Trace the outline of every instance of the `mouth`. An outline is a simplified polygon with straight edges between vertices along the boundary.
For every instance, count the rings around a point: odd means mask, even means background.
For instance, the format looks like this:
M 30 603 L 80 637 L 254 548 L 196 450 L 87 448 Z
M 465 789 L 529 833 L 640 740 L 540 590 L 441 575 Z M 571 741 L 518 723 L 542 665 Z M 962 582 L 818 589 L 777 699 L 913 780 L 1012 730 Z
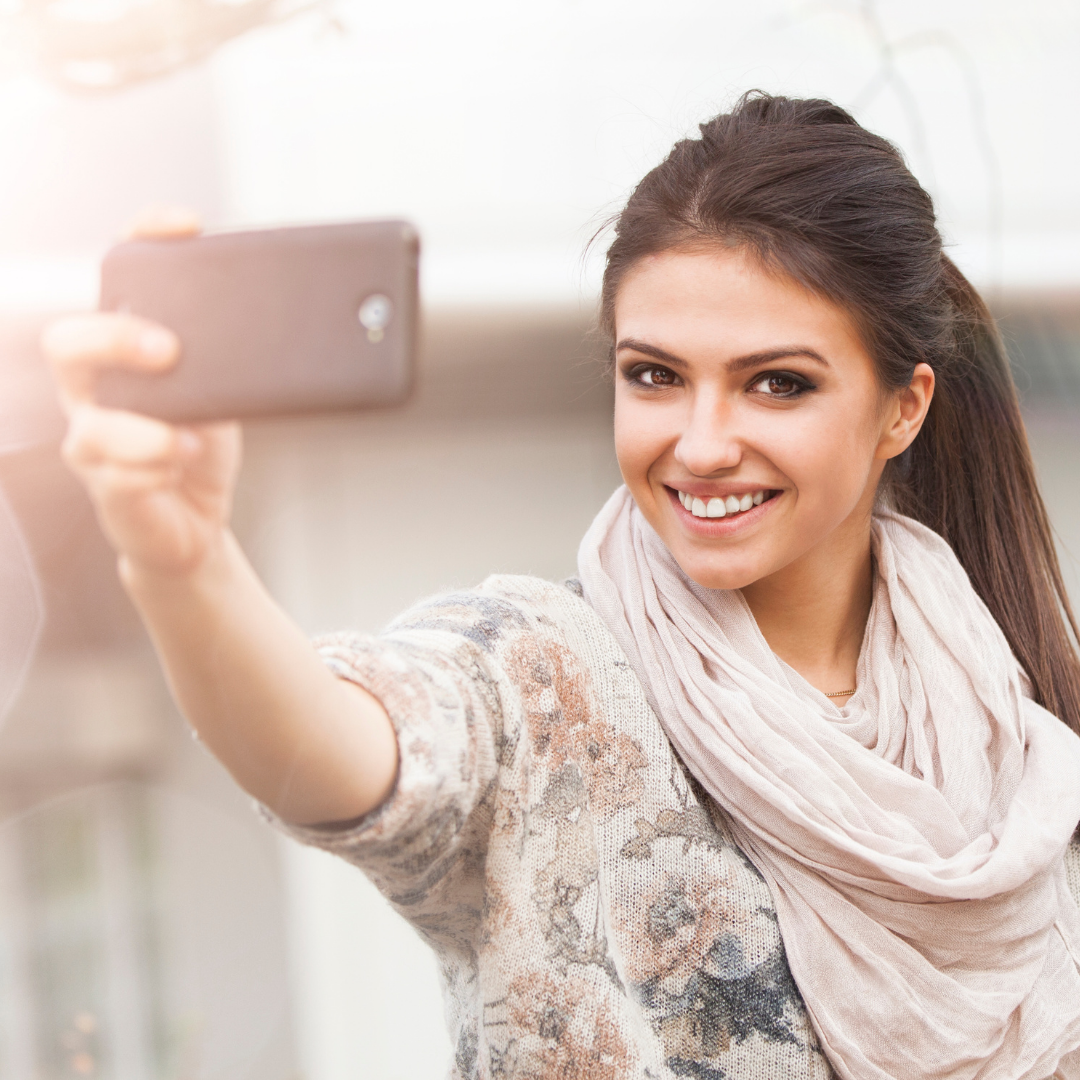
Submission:
M 770 489 L 761 489 L 723 496 L 707 496 L 697 495 L 674 488 L 669 489 L 688 514 L 697 519 L 735 519 L 743 517 L 774 498 L 780 492 Z

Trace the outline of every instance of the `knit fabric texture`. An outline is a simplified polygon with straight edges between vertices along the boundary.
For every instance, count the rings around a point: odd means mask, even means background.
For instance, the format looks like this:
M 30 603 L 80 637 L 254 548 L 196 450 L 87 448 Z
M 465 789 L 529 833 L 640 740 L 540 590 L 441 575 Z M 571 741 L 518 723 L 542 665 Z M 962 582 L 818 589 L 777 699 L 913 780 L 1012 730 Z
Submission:
M 949 544 L 923 524 L 881 507 L 871 520 L 872 598 L 858 658 L 854 693 L 841 710 L 774 653 L 740 590 L 706 589 L 687 576 L 623 486 L 608 500 L 581 543 L 578 564 L 584 596 L 623 648 L 671 742 L 687 767 L 731 818 L 733 839 L 762 873 L 774 898 L 788 961 L 825 1054 L 842 1080 L 1040 1080 L 1057 1071 L 1064 1080 L 1080 1080 L 1080 908 L 1068 889 L 1063 857 L 1080 820 L 1080 736 L 1031 698 L 1029 679 Z
M 731 840 L 723 814 L 682 767 L 618 644 L 575 588 L 522 576 L 495 576 L 475 590 L 439 597 L 407 612 L 377 638 L 345 633 L 320 639 L 319 649 L 335 674 L 364 686 L 382 701 L 397 731 L 401 763 L 395 790 L 384 806 L 348 828 L 277 826 L 360 867 L 438 955 L 454 1049 L 449 1077 L 582 1080 L 691 1077 L 701 1080 L 796 1080 L 832 1077 L 788 968 L 772 899 L 764 880 Z M 1070 889 L 1080 894 L 1080 845 L 1074 840 L 1068 859 Z

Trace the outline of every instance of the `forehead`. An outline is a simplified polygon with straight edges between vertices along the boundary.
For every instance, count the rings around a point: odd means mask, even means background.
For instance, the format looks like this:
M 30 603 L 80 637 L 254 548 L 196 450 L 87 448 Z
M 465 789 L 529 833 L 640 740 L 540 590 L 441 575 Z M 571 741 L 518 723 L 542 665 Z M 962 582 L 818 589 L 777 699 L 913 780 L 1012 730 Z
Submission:
M 614 305 L 616 341 L 628 338 L 644 341 L 690 359 L 699 354 L 733 356 L 793 345 L 809 346 L 827 356 L 854 354 L 869 359 L 853 319 L 844 308 L 812 292 L 786 275 L 764 269 L 752 254 L 741 248 L 718 247 L 699 251 L 670 251 L 644 258 L 632 268 L 621 283 Z

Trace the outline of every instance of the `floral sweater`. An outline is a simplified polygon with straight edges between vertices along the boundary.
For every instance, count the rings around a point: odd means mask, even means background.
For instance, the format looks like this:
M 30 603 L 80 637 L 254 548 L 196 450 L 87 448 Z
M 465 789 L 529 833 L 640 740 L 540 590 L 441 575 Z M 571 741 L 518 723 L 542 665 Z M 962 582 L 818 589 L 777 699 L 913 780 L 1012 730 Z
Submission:
M 398 733 L 401 765 L 395 789 L 385 805 L 355 824 L 337 828 L 287 827 L 291 836 L 335 853 L 361 868 L 434 949 L 440 962 L 455 1050 L 451 1079 L 584 1080 L 691 1077 L 697 1080 L 796 1080 L 832 1077 L 788 968 L 770 893 L 761 876 L 728 837 L 722 813 L 686 772 L 659 725 L 629 664 L 574 582 L 560 585 L 529 577 L 496 576 L 472 591 L 437 598 L 404 614 L 378 639 L 343 633 L 322 639 L 319 648 L 334 672 L 369 689 L 382 701 Z M 1071 889 L 1080 894 L 1080 847 L 1074 842 L 1069 855 Z

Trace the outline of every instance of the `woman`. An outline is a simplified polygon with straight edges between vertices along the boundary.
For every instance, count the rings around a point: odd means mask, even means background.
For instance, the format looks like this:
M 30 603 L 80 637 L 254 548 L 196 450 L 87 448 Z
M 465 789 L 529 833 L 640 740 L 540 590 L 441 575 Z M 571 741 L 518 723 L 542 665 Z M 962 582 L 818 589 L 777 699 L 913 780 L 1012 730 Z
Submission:
M 166 329 L 105 313 L 54 325 L 45 339 L 71 420 L 65 456 L 86 483 L 187 718 L 234 775 L 292 834 L 361 865 L 440 955 L 459 1077 L 819 1077 L 1080 1078 L 1080 911 L 1066 881 L 1080 866 L 1071 838 L 1080 818 L 1080 670 L 1064 620 L 1072 624 L 1001 344 L 983 302 L 942 252 L 931 203 L 893 148 L 830 103 L 752 95 L 706 125 L 641 182 L 618 220 L 604 279 L 601 320 L 613 339 L 616 450 L 626 484 L 605 506 L 580 547 L 580 584 L 504 576 L 416 608 L 375 640 L 342 633 L 312 648 L 265 594 L 226 526 L 240 443 L 233 425 L 184 430 L 93 405 L 93 372 L 103 364 L 166 367 L 180 347 Z

